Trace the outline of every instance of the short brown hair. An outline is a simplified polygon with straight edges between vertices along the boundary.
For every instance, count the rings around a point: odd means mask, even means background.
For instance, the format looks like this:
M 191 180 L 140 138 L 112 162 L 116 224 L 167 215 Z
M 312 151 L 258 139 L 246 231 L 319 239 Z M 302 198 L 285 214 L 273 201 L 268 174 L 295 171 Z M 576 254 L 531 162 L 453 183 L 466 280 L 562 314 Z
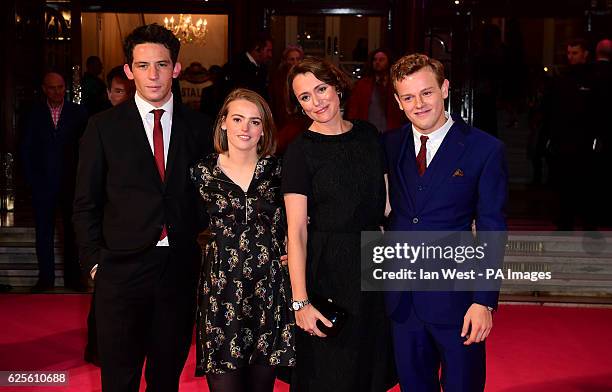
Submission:
M 580 47 L 582 50 L 587 51 L 589 50 L 589 46 L 587 41 L 585 39 L 581 38 L 573 38 L 568 42 L 568 46 L 575 47 Z
M 213 139 L 215 151 L 220 154 L 228 151 L 228 147 L 227 132 L 221 128 L 223 122 L 227 116 L 230 103 L 237 100 L 245 100 L 254 104 L 258 108 L 262 121 L 263 134 L 258 143 L 257 148 L 257 152 L 260 157 L 271 155 L 275 152 L 276 146 L 276 129 L 270 108 L 264 99 L 254 91 L 242 88 L 239 88 L 234 90 L 227 96 L 221 109 L 220 110 L 215 123 Z
M 441 87 L 445 79 L 443 64 L 437 60 L 429 57 L 426 55 L 417 53 L 415 54 L 407 55 L 398 60 L 391 68 L 391 79 L 394 84 L 402 80 L 408 76 L 417 72 L 425 67 L 429 67 L 434 74 L 439 85 Z
M 340 95 L 340 102 L 342 107 L 345 103 L 352 87 L 352 80 L 347 74 L 330 62 L 324 59 L 312 56 L 306 56 L 303 60 L 291 68 L 287 77 L 287 85 L 288 103 L 287 110 L 291 113 L 297 113 L 301 107 L 293 90 L 292 84 L 295 77 L 300 74 L 312 73 L 316 78 L 329 85 L 334 87 Z
M 169 30 L 162 26 L 155 23 L 152 24 L 140 26 L 134 29 L 125 39 L 123 45 L 126 62 L 131 70 L 132 69 L 133 53 L 135 47 L 140 44 L 150 43 L 161 44 L 169 50 L 170 55 L 173 66 L 177 62 L 181 44 L 177 37 Z

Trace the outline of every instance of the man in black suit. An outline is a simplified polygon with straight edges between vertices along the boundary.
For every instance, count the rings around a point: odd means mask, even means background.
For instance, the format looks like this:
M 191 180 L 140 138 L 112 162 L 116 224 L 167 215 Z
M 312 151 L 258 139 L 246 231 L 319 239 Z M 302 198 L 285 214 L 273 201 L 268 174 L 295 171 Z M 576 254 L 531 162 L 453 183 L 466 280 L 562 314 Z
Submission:
M 229 70 L 230 85 L 234 88 L 240 87 L 250 89 L 256 92 L 269 102 L 267 65 L 272 58 L 272 40 L 270 36 L 264 33 L 260 33 L 253 36 L 246 52 L 240 54 L 230 63 Z
M 91 118 L 81 143 L 74 211 L 74 220 L 83 264 L 96 281 L 96 314 L 103 391 L 138 391 L 143 363 L 146 357 L 145 377 L 148 391 L 178 392 L 179 378 L 189 350 L 195 313 L 196 284 L 200 255 L 196 237 L 202 226 L 197 213 L 197 194 L 188 177 L 188 168 L 211 149 L 211 124 L 209 118 L 174 102 L 171 88 L 173 78 L 178 77 L 182 66 L 177 61 L 180 43 L 170 31 L 156 24 L 138 27 L 125 39 L 124 48 L 127 61 L 123 69 L 136 86 L 136 97 Z
M 591 74 L 592 70 L 587 61 L 589 54 L 587 41 L 576 39 L 569 42 L 567 49 L 567 67 L 563 68 L 550 80 L 542 99 L 543 119 L 543 131 L 546 139 L 551 184 L 557 195 L 559 205 L 554 220 L 558 230 L 571 231 L 581 223 L 584 230 L 594 230 L 595 226 L 594 218 L 589 209 L 589 196 L 592 192 L 592 185 L 588 176 L 592 166 L 594 135 L 594 131 L 589 114 L 589 108 L 593 95 Z
M 612 196 L 612 188 L 608 181 L 601 181 L 607 177 L 612 169 L 612 131 L 609 118 L 605 115 L 612 101 L 612 39 L 602 39 L 597 43 L 595 53 L 595 61 L 592 65 L 592 70 L 589 72 L 593 88 L 592 99 L 588 106 L 589 112 L 589 119 L 592 123 L 594 138 L 592 145 L 593 153 L 593 160 L 589 172 L 588 180 L 593 189 L 592 196 L 592 201 L 589 205 L 591 216 L 595 216 L 595 223 L 599 226 L 612 227 L 612 212 L 609 207 Z
M 116 106 L 130 99 L 134 99 L 135 89 L 134 81 L 128 79 L 122 64 L 112 68 L 107 75 L 107 96 L 112 106 Z M 88 339 L 84 354 L 84 360 L 93 364 L 99 367 L 99 361 L 97 339 L 97 330 L 95 318 L 95 287 L 94 289 L 87 321 L 88 329 L 87 333 Z
M 65 95 L 66 90 L 64 78 L 57 72 L 47 72 L 43 79 L 42 90 L 46 100 L 35 103 L 25 119 L 21 150 L 26 180 L 31 187 L 36 229 L 36 250 L 39 268 L 39 277 L 37 282 L 32 288 L 33 293 L 53 289 L 55 282 L 54 236 L 56 212 L 59 206 L 63 225 L 64 253 L 64 286 L 82 291 L 86 288 L 81 277 L 76 251 L 73 226 L 71 221 L 78 143 L 86 124 L 87 114 L 82 107 L 66 100 Z

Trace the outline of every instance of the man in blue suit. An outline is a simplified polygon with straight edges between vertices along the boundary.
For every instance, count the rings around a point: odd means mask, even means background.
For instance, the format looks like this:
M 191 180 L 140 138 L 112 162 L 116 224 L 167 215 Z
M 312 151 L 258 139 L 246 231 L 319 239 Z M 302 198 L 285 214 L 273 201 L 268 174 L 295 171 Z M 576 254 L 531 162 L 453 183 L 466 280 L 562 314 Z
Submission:
M 459 117 L 453 117 L 444 111 L 444 101 L 448 96 L 449 81 L 445 79 L 443 64 L 420 53 L 402 57 L 390 70 L 395 90 L 395 99 L 411 122 L 401 128 L 385 133 L 382 140 L 388 165 L 389 199 L 391 207 L 388 229 L 392 231 L 470 231 L 474 223 L 477 231 L 506 231 L 503 209 L 507 198 L 507 174 L 503 145 L 500 141 L 484 132 L 468 125 Z M 386 292 L 387 309 L 393 322 L 395 356 L 402 390 L 418 392 L 440 391 L 441 384 L 445 392 L 454 391 L 477 392 L 485 389 L 485 340 L 492 329 L 492 313 L 497 305 L 498 291 Z

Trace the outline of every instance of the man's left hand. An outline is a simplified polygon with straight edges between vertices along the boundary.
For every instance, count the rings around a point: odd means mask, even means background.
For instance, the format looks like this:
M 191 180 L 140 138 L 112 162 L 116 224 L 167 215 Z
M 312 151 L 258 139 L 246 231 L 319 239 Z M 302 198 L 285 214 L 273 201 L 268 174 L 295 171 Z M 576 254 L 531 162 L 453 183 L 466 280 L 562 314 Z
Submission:
M 479 343 L 483 341 L 488 337 L 493 325 L 491 311 L 485 306 L 475 303 L 473 303 L 465 314 L 461 335 L 461 337 L 466 337 L 467 339 L 464 343 L 465 346 L 475 343 Z M 468 335 L 468 330 L 470 331 L 469 336 Z

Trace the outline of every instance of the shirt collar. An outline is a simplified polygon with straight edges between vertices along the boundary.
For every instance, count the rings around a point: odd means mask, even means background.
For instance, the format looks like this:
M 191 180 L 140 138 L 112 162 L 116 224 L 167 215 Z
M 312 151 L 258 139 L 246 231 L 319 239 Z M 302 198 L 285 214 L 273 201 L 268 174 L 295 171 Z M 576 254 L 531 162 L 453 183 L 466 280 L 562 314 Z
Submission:
M 441 142 L 444 138 L 454 123 L 454 121 L 449 113 L 445 111 L 446 122 L 438 129 L 424 136 L 428 136 L 428 141 L 433 142 Z M 413 135 L 415 140 L 419 140 L 420 144 L 420 138 L 423 134 L 419 132 L 415 129 L 414 125 L 412 125 L 412 129 Z
M 142 98 L 137 91 L 135 97 L 135 102 L 137 107 L 140 114 L 143 119 L 153 110 L 158 109 L 163 109 L 166 114 L 171 118 L 173 114 L 173 96 L 171 92 L 170 97 L 166 103 L 160 107 L 156 107 Z
M 249 52 L 246 52 L 246 55 L 250 62 L 254 64 L 254 65 L 259 67 L 259 65 L 251 55 Z
M 64 101 L 62 101 L 60 105 L 56 107 L 52 106 L 48 100 L 46 102 L 49 109 L 57 111 L 62 109 L 64 105 Z

